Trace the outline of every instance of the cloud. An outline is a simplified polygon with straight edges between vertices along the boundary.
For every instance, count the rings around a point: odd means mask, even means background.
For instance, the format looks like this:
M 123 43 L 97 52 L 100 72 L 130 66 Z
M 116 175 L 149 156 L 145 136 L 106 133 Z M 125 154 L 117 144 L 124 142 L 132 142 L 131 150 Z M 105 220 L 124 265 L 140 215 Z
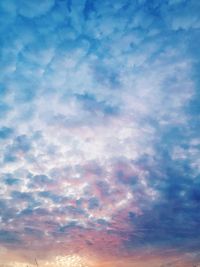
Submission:
M 50 0 L 29 2 L 10 0 L 0 4 L 1 24 L 0 46 L 2 51 L 0 97 L 0 166 L 2 210 L 1 219 L 3 223 L 0 241 L 16 244 L 19 235 L 26 246 L 34 239 L 37 248 L 37 240 L 43 240 L 45 245 L 50 244 L 56 237 L 58 242 L 72 242 L 70 238 L 74 233 L 83 248 L 79 234 L 91 237 L 86 239 L 87 246 L 94 244 L 95 250 L 103 251 L 102 244 L 117 244 L 118 249 L 133 250 L 138 246 L 178 246 L 182 248 L 182 242 L 199 246 L 195 240 L 198 233 L 197 227 L 199 223 L 198 206 L 200 195 L 198 188 L 200 168 L 199 153 L 199 92 L 198 63 L 199 49 L 196 43 L 199 37 L 199 4 L 195 1 L 182 1 L 178 0 L 158 1 L 68 1 Z M 102 237 L 97 237 L 101 233 Z
M 20 243 L 20 240 L 18 234 L 14 232 L 12 232 L 1 230 L 0 233 L 0 238 L 1 242 L 6 243 Z
M 47 0 L 43 1 L 41 5 L 38 5 L 41 3 L 38 1 L 33 2 L 35 3 L 27 3 L 26 1 L 22 0 L 20 0 L 18 8 L 19 8 L 19 14 L 25 17 L 29 18 L 33 18 L 45 14 L 52 8 L 54 4 L 54 0 Z
M 200 23 L 198 13 L 198 11 L 200 7 L 198 2 L 194 1 L 186 1 L 184 4 L 184 1 L 170 1 L 169 4 L 171 4 L 167 7 L 166 12 L 166 18 L 168 21 L 173 30 L 179 30 L 198 29 L 200 25 Z M 179 9 L 179 12 L 176 11 Z M 175 6 L 176 8 L 173 7 Z

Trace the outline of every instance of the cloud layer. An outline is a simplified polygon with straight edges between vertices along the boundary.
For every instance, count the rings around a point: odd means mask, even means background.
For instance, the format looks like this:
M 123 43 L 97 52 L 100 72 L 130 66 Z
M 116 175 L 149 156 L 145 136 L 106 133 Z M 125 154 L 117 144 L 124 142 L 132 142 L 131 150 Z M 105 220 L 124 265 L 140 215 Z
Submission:
M 1 49 L 0 74 L 0 173 L 1 180 L 0 195 L 0 244 L 7 247 L 12 246 L 16 248 L 37 249 L 41 242 L 48 247 L 55 239 L 58 247 L 62 244 L 71 244 L 71 250 L 82 250 L 86 247 L 100 253 L 132 253 L 137 248 L 145 247 L 171 249 L 177 248 L 182 251 L 199 250 L 199 239 L 200 163 L 199 112 L 199 56 L 200 6 L 197 0 L 131 1 L 119 0 L 115 1 L 65 0 L 25 1 L 8 0 L 0 2 L 0 45 Z

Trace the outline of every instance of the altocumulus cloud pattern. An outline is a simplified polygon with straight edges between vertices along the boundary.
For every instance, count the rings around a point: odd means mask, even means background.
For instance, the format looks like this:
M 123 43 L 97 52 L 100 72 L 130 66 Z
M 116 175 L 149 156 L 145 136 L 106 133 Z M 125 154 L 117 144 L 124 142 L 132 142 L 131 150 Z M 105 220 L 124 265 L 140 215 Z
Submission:
M 0 7 L 0 258 L 2 265 L 12 258 L 12 262 L 9 266 L 17 266 L 18 262 L 31 262 L 35 257 L 45 266 L 57 259 L 65 263 L 61 266 L 107 266 L 118 267 L 121 259 L 128 262 L 124 266 L 160 266 L 191 266 L 200 262 L 200 88 L 199 72 L 200 68 L 200 1 L 194 0 L 0 0 Z M 108 265 L 99 264 L 106 259 Z

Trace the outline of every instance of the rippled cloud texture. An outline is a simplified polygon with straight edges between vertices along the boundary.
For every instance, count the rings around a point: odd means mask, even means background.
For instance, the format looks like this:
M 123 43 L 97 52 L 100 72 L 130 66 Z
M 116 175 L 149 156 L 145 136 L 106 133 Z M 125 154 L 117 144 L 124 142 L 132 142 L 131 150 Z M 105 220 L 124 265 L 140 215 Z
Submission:
M 200 95 L 199 91 L 200 25 L 200 2 L 196 0 L 63 0 L 1 0 L 0 5 L 0 138 L 0 245 L 11 250 L 39 250 L 64 248 L 73 252 L 92 251 L 99 255 L 109 254 L 119 257 L 133 253 L 137 250 L 160 250 L 164 252 L 169 250 L 196 255 L 200 247 L 200 215 L 199 211 L 200 197 Z

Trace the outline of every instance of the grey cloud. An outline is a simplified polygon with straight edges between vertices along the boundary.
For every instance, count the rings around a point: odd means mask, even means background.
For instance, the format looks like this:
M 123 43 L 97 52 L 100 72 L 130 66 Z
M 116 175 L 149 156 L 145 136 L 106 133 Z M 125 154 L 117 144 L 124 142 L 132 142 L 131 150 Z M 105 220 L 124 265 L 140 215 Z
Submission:
M 13 232 L 5 230 L 0 230 L 0 241 L 5 244 L 13 244 L 13 243 L 17 244 L 21 243 L 20 236 L 19 238 L 19 233 L 15 232 Z

